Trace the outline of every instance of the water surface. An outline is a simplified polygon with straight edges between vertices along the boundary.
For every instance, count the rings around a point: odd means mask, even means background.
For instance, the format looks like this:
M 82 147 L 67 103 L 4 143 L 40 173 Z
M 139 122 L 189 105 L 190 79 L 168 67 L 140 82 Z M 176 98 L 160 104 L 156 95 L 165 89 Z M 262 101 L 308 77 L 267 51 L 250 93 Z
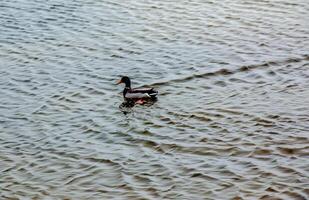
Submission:
M 77 0 L 73 1 L 13 0 L 1 0 L 0 5 L 0 192 L 0 199 L 217 199 L 309 199 L 309 163 L 308 159 L 309 103 L 309 3 L 305 0 L 240 1 L 205 1 L 199 0 L 167 1 Z M 121 87 L 114 84 L 119 75 L 131 76 L 134 86 L 150 85 L 160 90 L 159 101 L 150 107 L 136 106 L 126 116 L 118 109 L 122 101 Z

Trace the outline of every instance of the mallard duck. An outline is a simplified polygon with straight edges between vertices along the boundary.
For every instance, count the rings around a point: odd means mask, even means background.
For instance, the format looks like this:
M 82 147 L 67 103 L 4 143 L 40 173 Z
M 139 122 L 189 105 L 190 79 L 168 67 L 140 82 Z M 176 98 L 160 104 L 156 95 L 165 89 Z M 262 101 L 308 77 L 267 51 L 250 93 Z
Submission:
M 138 104 L 142 104 L 146 102 L 148 100 L 155 100 L 158 93 L 154 88 L 136 88 L 132 89 L 131 86 L 131 82 L 129 77 L 125 76 L 124 76 L 116 83 L 119 84 L 124 83 L 125 85 L 125 87 L 123 91 L 123 95 L 124 99 L 128 101 L 132 101 Z

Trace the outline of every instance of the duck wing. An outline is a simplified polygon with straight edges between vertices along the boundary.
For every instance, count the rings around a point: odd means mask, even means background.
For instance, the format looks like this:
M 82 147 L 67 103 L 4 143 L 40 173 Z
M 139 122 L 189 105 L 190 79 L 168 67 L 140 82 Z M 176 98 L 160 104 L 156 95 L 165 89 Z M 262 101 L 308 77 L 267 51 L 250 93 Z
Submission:
M 148 98 L 152 97 L 147 93 L 131 93 L 129 92 L 125 94 L 125 98 L 130 99 L 137 99 Z
M 154 88 L 134 88 L 129 91 L 132 93 L 150 93 L 154 91 Z
M 126 94 L 125 93 L 125 98 L 133 99 L 146 98 L 150 98 L 154 97 L 159 93 L 153 89 L 155 88 L 134 88 L 136 89 L 132 89 L 128 90 Z

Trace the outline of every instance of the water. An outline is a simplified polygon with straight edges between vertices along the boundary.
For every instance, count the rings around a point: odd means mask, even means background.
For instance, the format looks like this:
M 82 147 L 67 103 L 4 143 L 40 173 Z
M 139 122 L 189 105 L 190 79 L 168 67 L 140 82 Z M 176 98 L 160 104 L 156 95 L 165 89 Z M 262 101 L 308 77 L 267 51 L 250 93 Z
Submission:
M 308 159 L 309 101 L 309 4 L 307 0 L 238 1 L 204 1 L 200 0 L 168 1 L 76 0 L 72 1 L 14 0 L 1 0 L 0 5 L 0 142 L 0 199 L 209 199 L 309 199 L 309 163 Z M 114 85 L 120 74 L 130 76 L 135 87 L 149 85 L 155 87 L 160 93 L 158 101 L 150 107 L 136 106 L 125 116 L 118 107 L 122 101 L 122 86 Z

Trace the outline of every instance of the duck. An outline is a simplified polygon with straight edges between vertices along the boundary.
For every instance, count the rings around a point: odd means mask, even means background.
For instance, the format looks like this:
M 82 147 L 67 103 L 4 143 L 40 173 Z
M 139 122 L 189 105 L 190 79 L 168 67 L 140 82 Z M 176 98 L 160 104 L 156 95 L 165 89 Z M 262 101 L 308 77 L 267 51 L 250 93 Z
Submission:
M 133 102 L 137 104 L 143 104 L 147 102 L 148 101 L 152 101 L 156 100 L 156 96 L 158 95 L 158 91 L 157 91 L 153 88 L 131 88 L 131 81 L 129 77 L 127 76 L 122 76 L 121 79 L 116 82 L 117 85 L 122 83 L 126 85 L 125 86 L 123 92 L 123 96 L 126 102 Z

